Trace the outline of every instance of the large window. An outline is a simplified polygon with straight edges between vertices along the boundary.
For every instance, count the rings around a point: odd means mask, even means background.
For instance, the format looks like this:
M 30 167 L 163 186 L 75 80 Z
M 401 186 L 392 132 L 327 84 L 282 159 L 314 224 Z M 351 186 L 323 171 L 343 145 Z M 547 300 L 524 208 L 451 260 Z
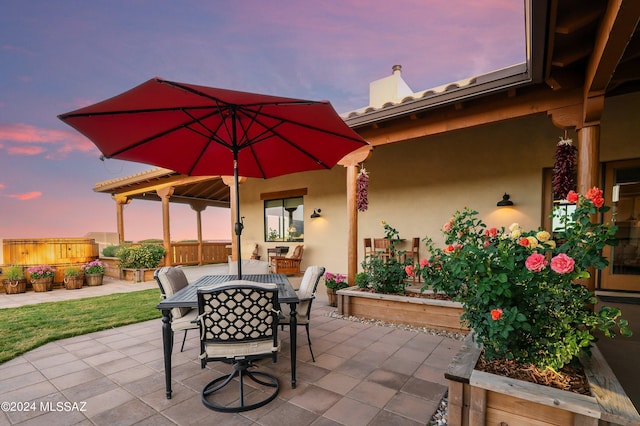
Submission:
M 303 197 L 286 198 L 266 200 L 264 202 L 265 241 L 272 241 L 276 242 L 281 241 L 291 241 L 300 242 L 304 240 L 304 214 Z

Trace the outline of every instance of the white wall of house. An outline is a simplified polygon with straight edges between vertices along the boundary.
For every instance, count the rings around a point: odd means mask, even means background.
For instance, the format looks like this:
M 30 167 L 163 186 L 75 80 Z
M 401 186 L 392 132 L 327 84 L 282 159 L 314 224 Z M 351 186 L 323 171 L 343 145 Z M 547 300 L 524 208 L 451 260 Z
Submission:
M 528 117 L 375 148 L 371 157 L 364 165 L 370 175 L 369 210 L 358 214 L 359 262 L 362 258 L 362 238 L 383 236 L 382 220 L 398 229 L 402 238 L 422 237 L 429 236 L 440 246 L 443 242 L 441 228 L 454 211 L 467 207 L 477 210 L 488 226 L 507 227 L 513 222 L 518 222 L 526 229 L 537 229 L 542 223 L 543 168 L 552 167 L 556 145 L 563 133 L 552 124 L 545 113 Z M 264 243 L 263 204 L 260 193 L 307 188 L 309 193 L 304 197 L 305 215 L 304 257 L 302 268 L 315 264 L 325 266 L 328 271 L 347 273 L 347 246 L 346 168 L 337 165 L 333 170 L 302 173 L 266 180 L 249 179 L 241 187 L 241 214 L 246 217 L 243 241 L 259 242 L 262 257 L 266 259 L 266 249 L 283 243 Z M 640 143 L 637 138 L 638 116 L 640 109 L 640 94 L 607 100 L 601 127 L 601 162 L 640 157 Z M 506 191 L 516 206 L 501 209 L 495 205 Z M 314 220 L 309 217 L 315 207 L 322 209 L 322 217 Z M 569 136 L 577 143 L 577 135 L 570 131 Z M 426 254 L 423 246 L 420 254 Z

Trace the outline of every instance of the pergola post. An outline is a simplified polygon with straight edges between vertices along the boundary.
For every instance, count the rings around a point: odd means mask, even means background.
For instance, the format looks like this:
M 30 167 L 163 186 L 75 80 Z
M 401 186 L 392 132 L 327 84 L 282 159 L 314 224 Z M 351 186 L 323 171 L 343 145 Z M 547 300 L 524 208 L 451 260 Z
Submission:
M 173 264 L 172 260 L 171 243 L 170 232 L 169 199 L 174 191 L 174 187 L 166 187 L 155 190 L 160 198 L 161 198 L 162 202 L 163 222 L 163 243 L 165 250 L 165 266 L 170 266 Z
M 123 245 L 125 241 L 124 232 L 124 227 L 123 206 L 130 203 L 132 201 L 128 197 L 119 195 L 112 195 L 112 199 L 116 202 L 117 225 L 119 242 L 119 245 Z
M 197 222 L 197 227 L 198 249 L 198 265 L 201 266 L 203 265 L 203 252 L 202 229 L 202 225 L 201 212 L 206 209 L 207 205 L 204 201 L 198 202 L 194 201 L 190 203 L 190 208 L 196 212 Z

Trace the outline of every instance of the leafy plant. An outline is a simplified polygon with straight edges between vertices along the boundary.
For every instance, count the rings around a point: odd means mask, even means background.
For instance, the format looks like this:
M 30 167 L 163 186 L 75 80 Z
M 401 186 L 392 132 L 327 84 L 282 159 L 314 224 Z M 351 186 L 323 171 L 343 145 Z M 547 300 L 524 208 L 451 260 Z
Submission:
M 400 261 L 399 259 L 403 257 L 404 251 L 399 251 L 395 249 L 400 242 L 399 235 L 397 230 L 383 221 L 382 223 L 385 233 L 385 237 L 389 242 L 391 256 L 385 257 L 374 254 L 369 256 L 363 261 L 362 265 L 365 272 L 368 276 L 368 283 L 375 292 L 390 294 L 402 294 L 405 292 L 406 284 L 405 280 L 408 276 L 405 267 L 411 263 L 410 261 Z
M 443 292 L 463 304 L 464 312 L 462 318 L 468 322 L 478 342 L 483 344 L 486 358 L 506 358 L 556 370 L 570 363 L 583 352 L 588 354 L 596 329 L 612 337 L 617 326 L 621 335 L 631 335 L 627 321 L 620 318 L 621 312 L 616 308 L 604 307 L 597 313 L 591 309 L 597 300 L 585 286 L 578 284 L 575 280 L 590 277 L 589 268 L 602 269 L 609 263 L 601 254 L 602 247 L 616 244 L 614 237 L 617 228 L 608 224 L 592 223 L 592 215 L 606 212 L 609 208 L 603 205 L 602 191 L 594 187 L 583 197 L 572 191 L 567 196 L 568 201 L 578 204 L 570 219 L 565 219 L 564 231 L 558 233 L 555 240 L 544 230 L 525 232 L 516 222 L 506 229 L 489 228 L 476 217 L 478 213 L 469 209 L 459 211 L 442 227 L 446 238 L 446 248 L 435 249 L 427 238 L 432 255 L 429 259 L 423 259 L 418 271 L 435 292 Z
M 80 268 L 76 266 L 69 266 L 64 269 L 64 274 L 66 277 L 75 276 L 79 276 L 81 273 Z
M 146 244 L 138 246 L 127 246 L 122 248 L 115 253 L 119 260 L 119 264 L 120 268 L 142 269 L 151 268 L 156 268 L 165 255 L 165 251 L 164 247 L 154 244 Z
M 30 273 L 30 279 L 53 278 L 54 276 L 55 270 L 56 269 L 48 265 L 41 265 L 37 266 L 28 268 L 28 272 Z
M 16 265 L 11 265 L 7 270 L 6 274 L 6 278 L 11 281 L 14 281 L 24 279 L 23 267 Z
M 369 275 L 365 272 L 360 272 L 356 274 L 355 279 L 355 283 L 358 288 L 367 288 L 369 285 Z
M 108 257 L 116 257 L 116 253 L 124 246 L 115 245 L 111 245 L 106 247 L 103 249 L 103 256 Z
M 105 270 L 104 264 L 99 260 L 97 258 L 96 260 L 86 263 L 80 268 L 87 274 L 104 274 Z
M 346 280 L 346 276 L 341 274 L 335 274 L 328 272 L 324 275 L 325 281 L 325 286 L 330 289 L 337 290 L 348 287 L 349 286 Z

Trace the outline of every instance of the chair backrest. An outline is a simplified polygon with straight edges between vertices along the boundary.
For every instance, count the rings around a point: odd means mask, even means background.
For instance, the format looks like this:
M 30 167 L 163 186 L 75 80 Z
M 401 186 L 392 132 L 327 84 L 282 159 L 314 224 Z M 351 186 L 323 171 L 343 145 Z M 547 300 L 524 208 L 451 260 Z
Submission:
M 169 297 L 188 285 L 189 283 L 184 272 L 181 268 L 169 266 L 158 268 L 154 273 L 154 277 L 159 286 L 163 298 Z M 180 318 L 190 311 L 190 308 L 185 307 L 183 308 L 172 308 L 172 318 Z
M 254 274 L 269 274 L 269 262 L 253 259 L 242 259 L 242 271 L 243 275 Z M 228 268 L 228 274 L 233 275 L 237 274 L 238 270 L 238 265 L 237 261 L 232 261 L 229 255 Z
M 370 238 L 364 238 L 364 256 L 370 256 L 373 252 L 372 239 Z
M 302 259 L 304 248 L 304 246 L 303 245 L 299 245 L 297 246 L 296 246 L 291 256 L 289 257 L 292 259 Z
M 374 249 L 377 251 L 388 251 L 390 247 L 390 242 L 388 239 L 384 238 L 374 238 L 373 243 L 374 241 Z
M 278 301 L 278 289 L 276 284 L 257 283 L 244 280 L 237 280 L 211 286 L 198 288 L 197 293 L 201 339 L 202 344 L 232 343 L 274 340 L 274 345 L 277 341 L 277 327 L 280 307 Z
M 298 296 L 301 300 L 297 308 L 297 314 L 301 317 L 308 317 L 311 305 L 311 300 L 314 296 L 320 279 L 324 274 L 326 268 L 318 266 L 310 266 L 306 268 L 298 292 Z

